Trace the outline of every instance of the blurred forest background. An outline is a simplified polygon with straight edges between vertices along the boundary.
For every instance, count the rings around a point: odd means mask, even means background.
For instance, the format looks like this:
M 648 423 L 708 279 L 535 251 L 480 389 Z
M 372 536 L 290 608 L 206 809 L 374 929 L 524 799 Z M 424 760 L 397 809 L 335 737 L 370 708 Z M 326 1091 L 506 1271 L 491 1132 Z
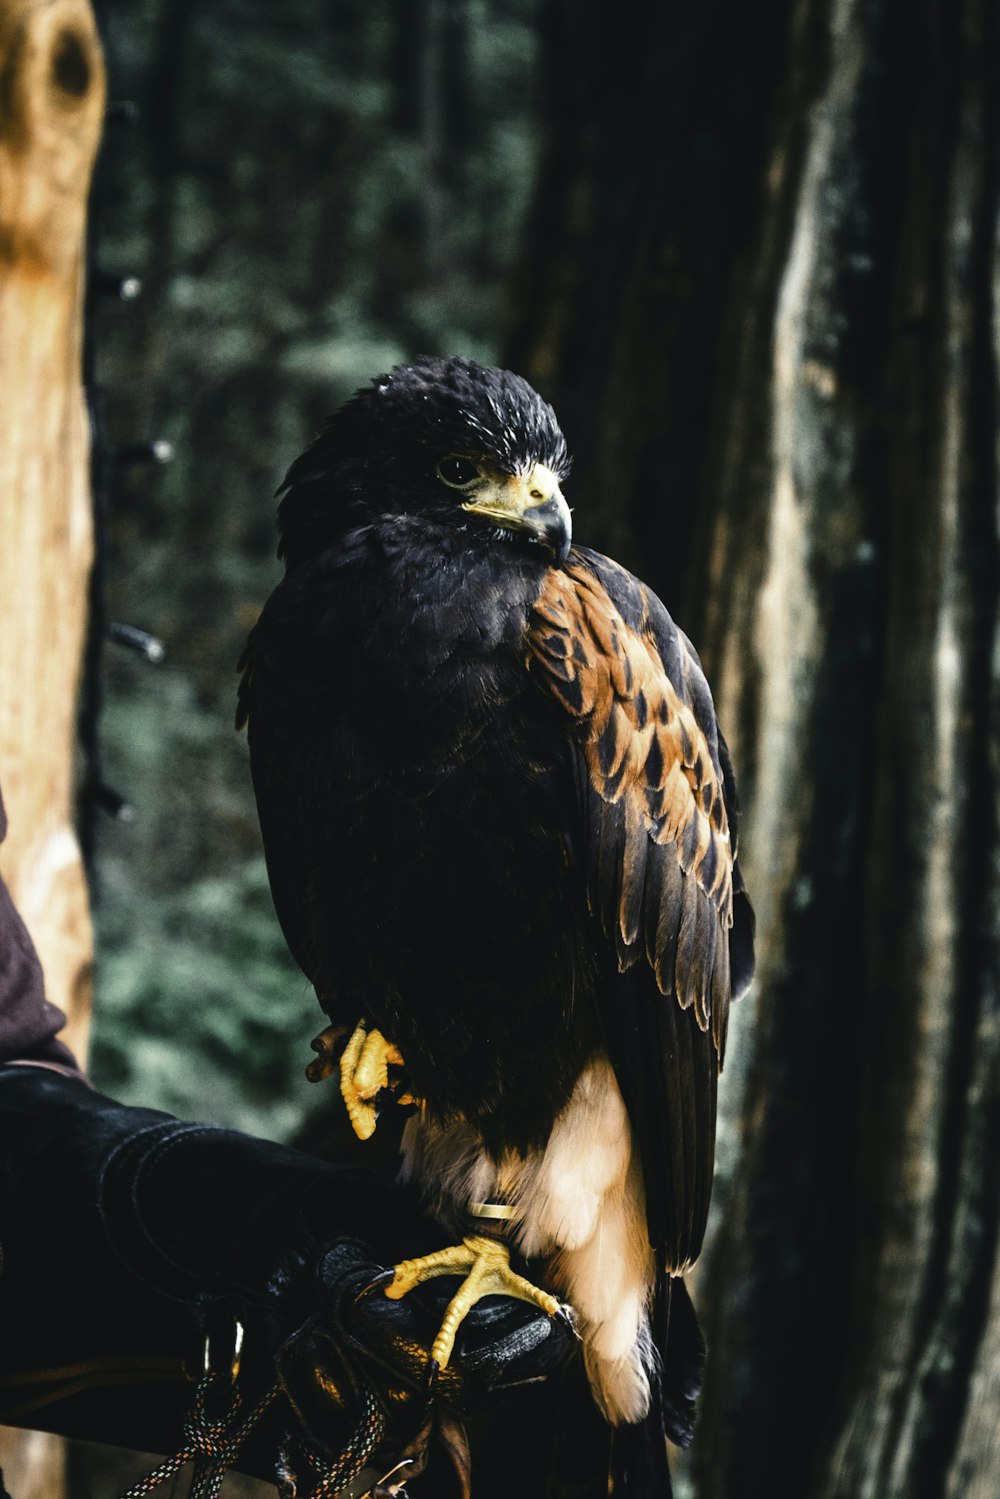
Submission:
M 96 826 L 98 977 L 92 1066 L 97 1081 L 121 1096 L 290 1138 L 317 1101 L 301 1077 L 318 1011 L 285 953 L 269 904 L 243 744 L 231 731 L 235 657 L 273 580 L 273 487 L 328 411 L 362 380 L 420 351 L 469 353 L 518 367 L 556 404 L 577 462 L 569 490 L 579 536 L 641 571 L 701 649 L 741 780 L 746 868 L 759 919 L 759 982 L 736 1013 L 722 1095 L 716 1226 L 696 1282 L 712 1353 L 696 1448 L 680 1479 L 699 1499 L 996 1499 L 1000 1478 L 995 1412 L 1000 1395 L 1000 941 L 996 266 L 1000 197 L 1000 17 L 987 0 L 783 0 L 684 7 L 625 0 L 610 11 L 565 0 L 342 0 L 106 2 L 100 9 L 113 97 L 136 100 L 138 123 L 107 129 L 94 218 L 101 268 L 144 278 L 141 302 L 102 304 L 94 344 L 112 444 L 166 438 L 177 456 L 162 470 L 116 463 L 107 562 L 109 614 L 153 630 L 168 650 L 158 669 L 108 646 L 100 727 L 105 780 L 134 806 L 134 818 Z

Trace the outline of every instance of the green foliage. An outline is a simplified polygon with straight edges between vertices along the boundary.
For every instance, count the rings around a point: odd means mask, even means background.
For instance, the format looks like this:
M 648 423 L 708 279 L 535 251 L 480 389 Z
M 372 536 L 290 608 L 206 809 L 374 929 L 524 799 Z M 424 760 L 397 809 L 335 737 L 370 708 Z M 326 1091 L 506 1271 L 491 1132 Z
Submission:
M 307 1092 L 303 1077 L 310 1013 L 314 1030 L 320 1030 L 322 1018 L 307 983 L 290 962 L 271 910 L 263 857 L 241 862 L 228 875 L 200 877 L 171 897 L 155 896 L 130 883 L 121 889 L 118 870 L 107 884 L 99 928 L 101 953 L 100 1016 L 90 1059 L 94 1076 L 124 1101 L 158 1107 L 181 1116 L 216 1120 L 277 1138 L 287 1138 L 299 1124 Z
M 109 775 L 136 799 L 132 818 L 104 832 L 95 915 L 98 959 L 96 1014 L 90 1062 L 95 1081 L 124 1100 L 285 1138 L 295 1130 L 310 1096 L 303 1076 L 310 1038 L 325 1022 L 310 988 L 290 957 L 274 916 L 264 861 L 252 835 L 252 794 L 244 745 L 216 715 L 199 708 L 191 674 L 169 666 L 140 674 L 116 662 L 104 725 Z

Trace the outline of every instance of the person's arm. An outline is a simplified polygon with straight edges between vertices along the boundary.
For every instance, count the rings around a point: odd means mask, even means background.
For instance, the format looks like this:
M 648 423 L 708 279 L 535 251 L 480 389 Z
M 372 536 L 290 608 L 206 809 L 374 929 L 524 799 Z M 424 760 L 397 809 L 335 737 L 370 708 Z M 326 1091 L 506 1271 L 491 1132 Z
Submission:
M 428 1409 L 428 1351 L 455 1283 L 437 1282 L 401 1302 L 387 1300 L 376 1281 L 383 1267 L 441 1243 L 441 1231 L 422 1217 L 407 1190 L 360 1171 L 332 1166 L 276 1144 L 114 1103 L 78 1080 L 40 1069 L 0 1066 L 0 1218 L 4 1255 L 0 1287 L 0 1420 L 164 1452 L 175 1447 L 200 1367 L 205 1332 L 217 1331 L 223 1348 L 237 1317 L 247 1331 L 242 1382 L 251 1396 L 279 1380 L 284 1398 L 241 1465 L 271 1476 L 277 1424 L 305 1425 L 311 1439 L 335 1454 L 358 1420 L 358 1390 L 372 1389 L 389 1420 L 388 1455 L 413 1437 Z M 435 1382 L 434 1405 L 461 1421 L 502 1388 L 562 1368 L 570 1339 L 544 1316 L 520 1303 L 499 1299 L 476 1313 L 452 1366 Z
M 46 999 L 42 970 L 37 952 L 4 882 L 0 878 L 0 1062 L 16 1062 L 55 1067 L 67 1072 L 79 1074 L 77 1062 L 68 1047 L 56 1038 L 65 1023 L 63 1012 Z M 7 821 L 3 800 L 0 794 L 0 844 L 6 836 Z

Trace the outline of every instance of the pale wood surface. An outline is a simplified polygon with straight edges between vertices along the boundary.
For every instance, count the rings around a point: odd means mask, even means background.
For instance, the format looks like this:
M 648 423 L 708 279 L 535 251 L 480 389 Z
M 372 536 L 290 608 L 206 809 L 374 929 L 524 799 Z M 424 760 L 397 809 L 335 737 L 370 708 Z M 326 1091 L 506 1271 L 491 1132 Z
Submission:
M 104 71 L 94 20 L 87 0 L 0 0 L 0 778 L 11 826 L 0 867 L 42 956 L 49 997 L 69 1015 L 68 1041 L 83 1057 L 91 997 L 92 944 L 86 885 L 72 822 L 74 726 L 92 544 L 89 484 L 89 434 L 81 384 L 82 310 L 87 195 L 104 109 Z M 35 1433 L 2 1431 L 0 1461 L 16 1499 L 53 1499 L 62 1492 L 65 1463 L 61 1441 Z
M 0 779 L 11 825 L 0 866 L 43 958 L 49 995 L 70 1017 L 70 1044 L 83 1053 L 90 1005 L 91 940 L 86 889 L 71 816 L 75 711 L 92 544 L 89 484 L 89 436 L 80 378 L 85 219 L 88 185 L 104 113 L 103 66 L 92 15 L 86 0 L 0 0 L 0 389 Z

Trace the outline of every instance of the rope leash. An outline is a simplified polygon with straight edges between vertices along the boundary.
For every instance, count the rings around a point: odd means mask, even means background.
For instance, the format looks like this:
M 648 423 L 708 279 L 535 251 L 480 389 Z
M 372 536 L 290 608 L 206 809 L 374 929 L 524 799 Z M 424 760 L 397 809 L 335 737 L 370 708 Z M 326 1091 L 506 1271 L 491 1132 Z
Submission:
M 188 1499 L 216 1499 L 226 1473 L 234 1464 L 247 1438 L 282 1391 L 276 1383 L 244 1414 L 244 1400 L 237 1383 L 244 1330 L 237 1321 L 234 1349 L 228 1370 L 212 1371 L 209 1345 L 206 1339 L 205 1371 L 197 1387 L 178 1450 L 126 1490 L 120 1499 L 145 1499 L 189 1462 L 194 1465 Z M 365 1388 L 362 1416 L 342 1452 L 332 1464 L 299 1432 L 288 1434 L 279 1449 L 277 1479 L 282 1499 L 337 1499 L 361 1474 L 384 1438 L 386 1422 L 372 1389 Z M 222 1412 L 212 1416 L 212 1408 Z
M 227 1375 L 209 1374 L 204 1375 L 197 1388 L 191 1412 L 186 1422 L 180 1448 L 127 1490 L 121 1499 L 144 1499 L 188 1462 L 193 1462 L 194 1468 L 189 1499 L 215 1499 L 225 1474 L 235 1461 L 247 1437 L 280 1392 L 277 1384 L 268 1390 L 241 1420 L 242 1397 L 234 1382 Z M 209 1413 L 209 1406 L 222 1389 L 229 1395 L 222 1418 L 213 1419 Z
M 298 1433 L 289 1436 L 279 1455 L 278 1486 L 282 1499 L 334 1499 L 346 1490 L 363 1471 L 383 1439 L 385 1431 L 385 1418 L 372 1392 L 366 1389 L 362 1417 L 345 1447 L 334 1463 L 329 1463 Z M 304 1461 L 310 1479 L 300 1490 L 303 1474 L 301 1465 Z

